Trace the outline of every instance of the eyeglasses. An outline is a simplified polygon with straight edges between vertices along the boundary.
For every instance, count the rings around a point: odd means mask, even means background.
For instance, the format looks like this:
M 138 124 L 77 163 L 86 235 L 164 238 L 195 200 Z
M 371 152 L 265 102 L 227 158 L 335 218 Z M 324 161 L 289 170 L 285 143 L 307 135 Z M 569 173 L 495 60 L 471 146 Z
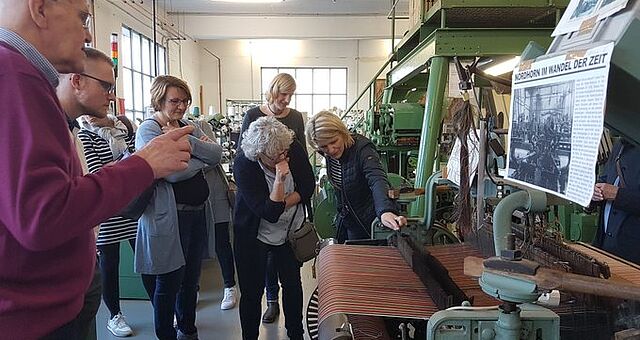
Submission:
M 89 30 L 91 27 L 92 18 L 92 14 L 91 13 L 80 10 L 79 12 L 81 21 L 82 21 L 84 29 Z
M 185 107 L 188 107 L 190 105 L 191 101 L 190 99 L 179 99 L 176 98 L 172 99 L 168 99 L 167 102 L 171 104 L 173 106 L 179 106 L 179 104 L 183 103 Z
M 276 163 L 282 160 L 288 156 L 289 149 L 287 149 L 282 152 L 278 154 L 275 158 L 273 158 L 269 156 L 264 153 L 261 154 L 272 162 L 275 163 Z
M 92 18 L 92 14 L 86 11 L 79 9 L 78 8 L 78 13 L 84 29 L 89 30 L 91 27 Z M 68 5 L 74 7 L 73 5 L 67 2 L 64 3 Z M 53 0 L 53 2 L 59 3 L 58 0 Z
M 98 82 L 101 86 L 105 92 L 110 94 L 114 92 L 115 90 L 115 84 L 111 83 L 95 77 L 84 73 L 79 74 L 81 75 L 90 78 Z

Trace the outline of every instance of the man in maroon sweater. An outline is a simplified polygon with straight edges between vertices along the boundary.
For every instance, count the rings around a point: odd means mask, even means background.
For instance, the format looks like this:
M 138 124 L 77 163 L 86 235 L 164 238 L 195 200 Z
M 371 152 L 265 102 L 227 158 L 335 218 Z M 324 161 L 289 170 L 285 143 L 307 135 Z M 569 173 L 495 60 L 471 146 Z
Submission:
M 77 317 L 93 274 L 96 249 L 92 228 L 114 214 L 151 184 L 153 180 L 186 168 L 189 157 L 190 145 L 184 135 L 190 132 L 190 128 L 172 131 L 157 138 L 131 157 L 113 166 L 103 168 L 99 173 L 83 175 L 64 113 L 54 91 L 58 83 L 58 73 L 82 73 L 85 56 L 83 43 L 92 41 L 88 30 L 90 15 L 85 0 L 0 0 L 0 117 L 0 235 L 0 337 L 8 339 L 75 339 L 80 326 Z

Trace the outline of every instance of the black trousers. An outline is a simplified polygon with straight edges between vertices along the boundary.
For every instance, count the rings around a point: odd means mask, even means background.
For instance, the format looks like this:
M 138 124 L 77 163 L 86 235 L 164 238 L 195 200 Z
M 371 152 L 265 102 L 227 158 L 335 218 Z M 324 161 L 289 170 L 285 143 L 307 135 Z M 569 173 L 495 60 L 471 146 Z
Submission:
M 235 243 L 235 255 L 240 291 L 241 291 L 239 308 L 242 332 L 242 339 L 247 340 L 257 340 L 260 326 L 262 306 L 262 299 L 265 282 L 266 257 L 267 251 L 272 252 L 276 268 L 279 275 L 282 288 L 282 302 L 286 328 L 289 339 L 302 340 L 304 332 L 302 322 L 303 317 L 302 313 L 303 299 L 300 271 L 301 263 L 297 261 L 288 243 L 278 246 L 268 245 L 254 238 L 250 239 L 244 238 L 236 234 Z
M 230 239 L 229 222 L 215 223 L 215 250 L 221 270 L 225 288 L 230 288 L 236 286 L 235 276 L 234 257 Z
M 119 281 L 120 244 L 119 242 L 98 246 L 99 254 L 98 260 L 102 278 L 103 301 L 110 312 L 110 318 L 121 312 L 120 306 Z M 135 238 L 128 240 L 132 250 L 135 251 Z

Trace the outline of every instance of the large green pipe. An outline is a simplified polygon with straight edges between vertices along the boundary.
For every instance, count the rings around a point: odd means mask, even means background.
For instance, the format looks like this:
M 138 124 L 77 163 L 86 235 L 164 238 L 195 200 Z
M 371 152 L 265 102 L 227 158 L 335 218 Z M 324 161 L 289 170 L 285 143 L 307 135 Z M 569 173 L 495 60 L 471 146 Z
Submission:
M 429 78 L 426 96 L 427 100 L 426 103 L 420 140 L 421 144 L 419 151 L 417 165 L 415 186 L 419 188 L 424 188 L 427 180 L 434 171 L 434 162 L 436 158 L 436 152 L 438 144 L 438 138 L 443 115 L 443 101 L 445 93 L 448 88 L 448 75 L 449 61 L 447 57 L 432 57 L 430 63 Z M 412 216 L 423 216 L 425 208 L 424 197 L 419 197 L 412 206 Z
M 493 227 L 494 241 L 496 256 L 500 256 L 502 250 L 507 249 L 507 245 L 506 236 L 511 232 L 512 224 L 512 216 L 514 211 L 518 209 L 524 209 L 528 212 L 534 212 L 546 210 L 547 198 L 544 192 L 533 190 L 523 190 L 511 194 L 502 199 L 495 208 L 493 215 Z

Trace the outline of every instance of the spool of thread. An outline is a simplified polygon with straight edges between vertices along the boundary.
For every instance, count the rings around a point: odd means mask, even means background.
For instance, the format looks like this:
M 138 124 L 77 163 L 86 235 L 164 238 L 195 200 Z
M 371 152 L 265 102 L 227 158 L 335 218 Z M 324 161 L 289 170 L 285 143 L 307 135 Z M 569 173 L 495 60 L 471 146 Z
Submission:
M 200 115 L 200 108 L 197 106 L 193 106 L 192 111 L 192 115 L 195 117 L 199 117 Z

